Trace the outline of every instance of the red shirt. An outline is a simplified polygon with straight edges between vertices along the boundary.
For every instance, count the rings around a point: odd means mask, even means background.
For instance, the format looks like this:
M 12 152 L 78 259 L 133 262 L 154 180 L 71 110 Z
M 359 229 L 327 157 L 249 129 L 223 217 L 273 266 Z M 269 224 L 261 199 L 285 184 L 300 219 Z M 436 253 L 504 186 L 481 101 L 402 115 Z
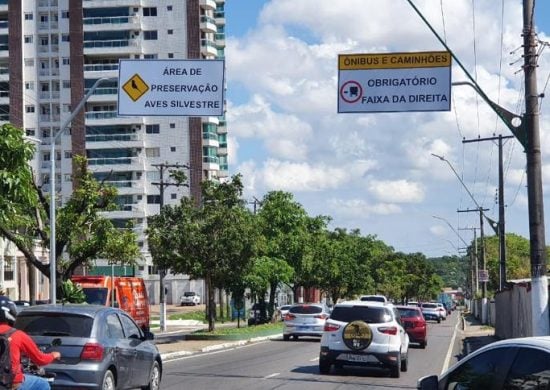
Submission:
M 21 361 L 21 354 L 22 352 L 29 357 L 32 362 L 40 366 L 43 366 L 49 364 L 54 361 L 54 356 L 50 353 L 45 354 L 39 349 L 34 341 L 25 332 L 17 330 L 10 337 L 10 345 L 12 368 L 14 375 L 14 385 L 23 382 L 23 375 Z M 4 333 L 10 330 L 10 326 L 4 323 L 0 323 L 0 333 Z

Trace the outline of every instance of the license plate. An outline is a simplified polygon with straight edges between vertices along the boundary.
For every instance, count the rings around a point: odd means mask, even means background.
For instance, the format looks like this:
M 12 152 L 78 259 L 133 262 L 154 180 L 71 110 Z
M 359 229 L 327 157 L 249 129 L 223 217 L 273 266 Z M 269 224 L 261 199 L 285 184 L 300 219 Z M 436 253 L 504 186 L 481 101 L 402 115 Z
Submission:
M 344 360 L 352 362 L 371 363 L 379 362 L 377 358 L 371 355 L 366 355 L 344 354 L 340 354 L 337 359 L 338 360 Z
M 310 330 L 312 328 L 309 326 L 298 326 L 297 329 L 302 331 L 306 330 Z

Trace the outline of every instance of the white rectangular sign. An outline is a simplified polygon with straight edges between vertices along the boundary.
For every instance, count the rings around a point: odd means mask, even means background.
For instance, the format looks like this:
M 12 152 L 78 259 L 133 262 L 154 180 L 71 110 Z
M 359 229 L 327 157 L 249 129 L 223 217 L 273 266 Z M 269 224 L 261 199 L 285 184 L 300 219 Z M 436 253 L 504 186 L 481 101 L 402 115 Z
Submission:
M 224 112 L 224 60 L 120 60 L 119 65 L 118 116 L 222 116 Z
M 449 111 L 451 96 L 451 54 L 447 52 L 418 52 L 414 53 L 358 54 L 349 54 L 339 55 L 338 106 L 338 113 L 406 112 L 411 111 Z

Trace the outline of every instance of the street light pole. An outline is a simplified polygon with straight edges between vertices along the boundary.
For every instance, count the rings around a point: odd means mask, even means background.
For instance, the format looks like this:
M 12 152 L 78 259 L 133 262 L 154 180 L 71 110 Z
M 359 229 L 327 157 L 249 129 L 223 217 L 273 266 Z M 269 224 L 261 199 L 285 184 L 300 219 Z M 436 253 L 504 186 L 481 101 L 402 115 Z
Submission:
M 85 96 L 81 100 L 69 116 L 62 124 L 57 134 L 53 134 L 53 129 L 51 130 L 50 139 L 50 300 L 52 304 L 56 304 L 56 275 L 56 257 L 56 217 L 55 162 L 55 142 L 61 135 L 84 106 L 86 102 L 100 84 L 107 81 L 116 81 L 117 77 L 109 78 L 105 77 L 97 80 L 92 86 Z

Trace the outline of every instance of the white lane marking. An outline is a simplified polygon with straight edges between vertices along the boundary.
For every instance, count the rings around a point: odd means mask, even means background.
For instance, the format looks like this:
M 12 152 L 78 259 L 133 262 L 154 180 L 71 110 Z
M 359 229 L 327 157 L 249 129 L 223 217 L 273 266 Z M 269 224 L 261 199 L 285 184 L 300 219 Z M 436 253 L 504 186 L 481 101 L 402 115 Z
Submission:
M 458 319 L 457 324 L 456 324 L 450 344 L 445 358 L 443 367 L 441 373 L 442 374 L 447 370 L 449 366 L 455 340 L 457 333 L 458 327 L 460 323 L 461 319 L 461 317 L 459 314 Z
M 240 349 L 247 348 L 257 345 L 263 344 L 268 341 L 261 341 L 257 342 L 238 346 L 225 348 L 206 352 L 191 352 L 190 354 L 184 355 L 180 357 L 175 357 L 168 359 L 170 360 L 163 361 L 163 364 L 167 364 L 178 361 L 192 359 L 212 355 L 223 353 L 228 351 L 232 351 Z
M 315 359 L 311 359 L 308 361 L 313 362 L 320 360 L 319 359 L 318 355 L 317 357 L 313 358 Z
M 262 378 L 265 380 L 265 379 L 269 379 L 274 377 L 280 375 L 280 373 L 275 373 L 268 375 Z

